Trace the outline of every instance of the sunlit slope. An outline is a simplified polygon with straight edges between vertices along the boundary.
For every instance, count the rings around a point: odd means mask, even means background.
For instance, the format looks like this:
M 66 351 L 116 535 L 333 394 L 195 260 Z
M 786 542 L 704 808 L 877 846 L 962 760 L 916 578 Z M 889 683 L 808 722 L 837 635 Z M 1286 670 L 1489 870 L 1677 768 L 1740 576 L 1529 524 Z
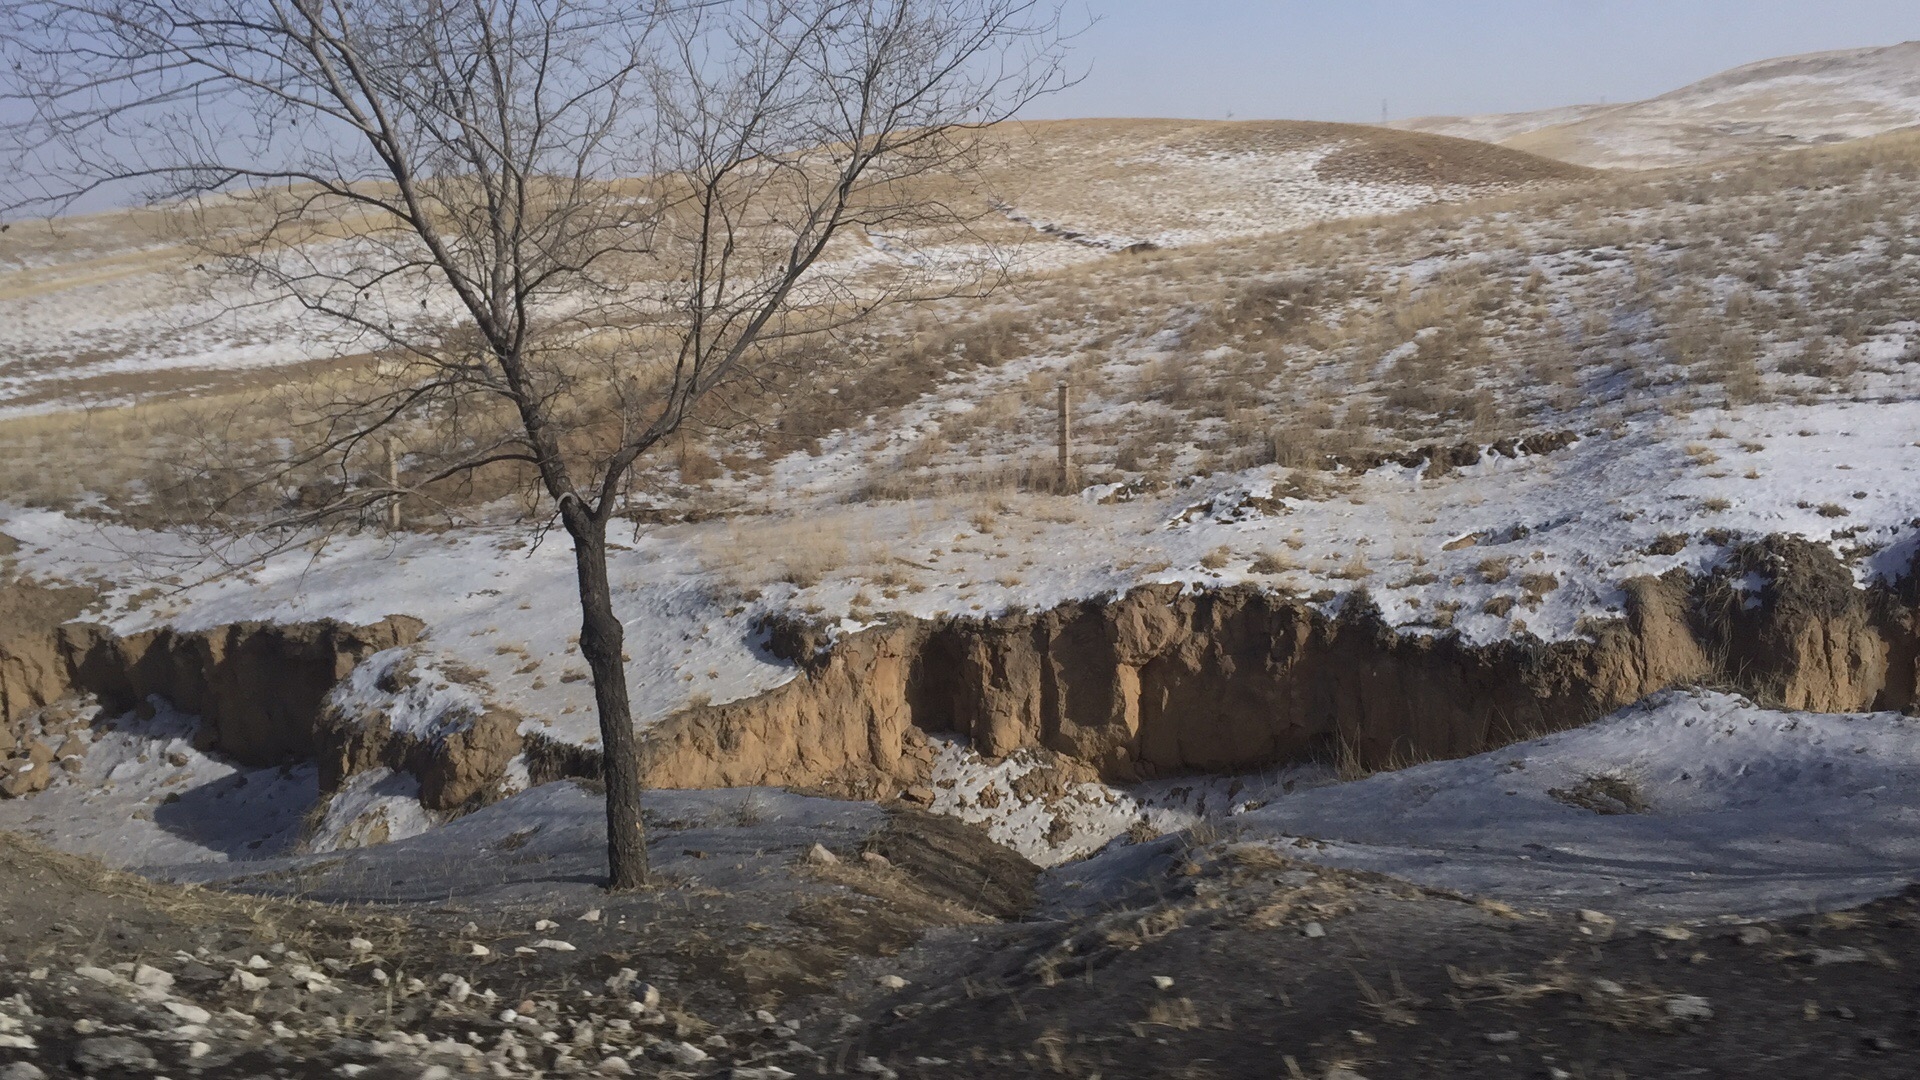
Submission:
M 1648 100 L 1612 106 L 1585 105 L 1523 113 L 1468 117 L 1426 117 L 1395 123 L 1396 128 L 1488 140 L 1515 149 L 1592 167 L 1647 168 L 1683 165 L 1771 150 L 1846 141 L 1920 124 L 1920 41 L 1889 46 L 1813 53 L 1778 58 L 1741 66 Z

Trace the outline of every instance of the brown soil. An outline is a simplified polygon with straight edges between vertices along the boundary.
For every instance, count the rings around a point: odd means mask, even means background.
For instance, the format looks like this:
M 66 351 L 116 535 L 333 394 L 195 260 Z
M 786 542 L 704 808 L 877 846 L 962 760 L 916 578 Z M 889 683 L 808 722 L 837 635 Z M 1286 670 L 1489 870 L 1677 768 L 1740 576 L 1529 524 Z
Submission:
M 1526 911 L 1424 891 L 1382 879 L 1295 866 L 1270 855 L 1243 862 L 1230 850 L 1172 864 L 1170 877 L 1142 885 L 1164 896 L 1102 914 L 1027 927 L 1018 939 L 916 982 L 920 988 L 892 998 L 846 1055 L 853 1062 L 870 1055 L 908 1080 L 1008 1077 L 1308 1077 L 1319 1080 L 1451 1077 L 1611 1080 L 1622 1077 L 1910 1077 L 1920 1059 L 1920 1014 L 1914 1007 L 1912 970 L 1920 961 L 1920 890 L 1860 910 L 1734 926 L 1638 927 L 1601 915 Z

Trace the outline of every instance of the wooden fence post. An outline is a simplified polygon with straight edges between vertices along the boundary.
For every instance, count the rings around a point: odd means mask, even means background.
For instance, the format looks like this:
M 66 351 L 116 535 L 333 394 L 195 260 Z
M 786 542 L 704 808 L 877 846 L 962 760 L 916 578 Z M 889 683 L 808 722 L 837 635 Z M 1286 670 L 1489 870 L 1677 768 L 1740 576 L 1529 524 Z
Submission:
M 1063 381 L 1058 384 L 1058 461 L 1062 494 L 1071 492 L 1074 488 L 1071 455 L 1071 418 L 1068 383 Z
M 399 493 L 399 457 L 394 436 L 388 435 L 384 440 L 387 459 L 387 478 L 390 491 L 388 506 L 388 523 L 391 530 L 398 531 L 401 527 L 401 501 Z

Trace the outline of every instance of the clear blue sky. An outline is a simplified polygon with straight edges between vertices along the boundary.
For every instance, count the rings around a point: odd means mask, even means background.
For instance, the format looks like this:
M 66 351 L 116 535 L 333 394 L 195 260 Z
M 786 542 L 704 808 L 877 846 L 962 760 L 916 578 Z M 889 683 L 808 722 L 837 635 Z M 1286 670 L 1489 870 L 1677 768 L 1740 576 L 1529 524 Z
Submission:
M 1652 96 L 1738 64 L 1779 55 L 1920 39 L 1920 0 L 1312 0 L 1070 0 L 1069 12 L 1100 19 L 1079 41 L 1075 61 L 1089 70 L 1086 81 L 1029 111 L 1033 117 L 1135 116 L 1275 118 L 1378 122 L 1383 98 L 1395 119 L 1424 114 L 1498 112 Z

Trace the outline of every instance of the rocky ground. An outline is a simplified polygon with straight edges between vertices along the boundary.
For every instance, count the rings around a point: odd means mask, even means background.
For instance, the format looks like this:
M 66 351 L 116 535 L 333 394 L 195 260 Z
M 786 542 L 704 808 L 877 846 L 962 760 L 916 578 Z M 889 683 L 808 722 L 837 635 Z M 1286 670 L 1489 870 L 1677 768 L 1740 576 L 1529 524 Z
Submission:
M 1643 926 L 1596 911 L 1532 911 L 1295 862 L 1281 849 L 1189 833 L 1139 845 L 1101 881 L 1037 871 L 954 820 L 859 807 L 825 817 L 819 801 L 769 794 L 761 805 L 737 803 L 730 820 L 693 820 L 701 796 L 687 795 L 654 818 L 659 887 L 634 896 L 606 897 L 567 851 L 535 825 L 476 844 L 466 861 L 500 865 L 498 887 L 470 896 L 427 895 L 447 878 L 402 842 L 388 860 L 312 859 L 214 888 L 161 885 L 0 835 L 0 1076 L 391 1077 L 626 1075 L 757 1078 L 791 1076 L 1369 1077 L 1912 1076 L 1920 1058 L 1920 891 L 1851 911 L 1774 920 Z M 410 862 L 421 870 L 383 903 L 337 903 L 338 893 Z M 555 800 L 593 798 L 569 783 Z

